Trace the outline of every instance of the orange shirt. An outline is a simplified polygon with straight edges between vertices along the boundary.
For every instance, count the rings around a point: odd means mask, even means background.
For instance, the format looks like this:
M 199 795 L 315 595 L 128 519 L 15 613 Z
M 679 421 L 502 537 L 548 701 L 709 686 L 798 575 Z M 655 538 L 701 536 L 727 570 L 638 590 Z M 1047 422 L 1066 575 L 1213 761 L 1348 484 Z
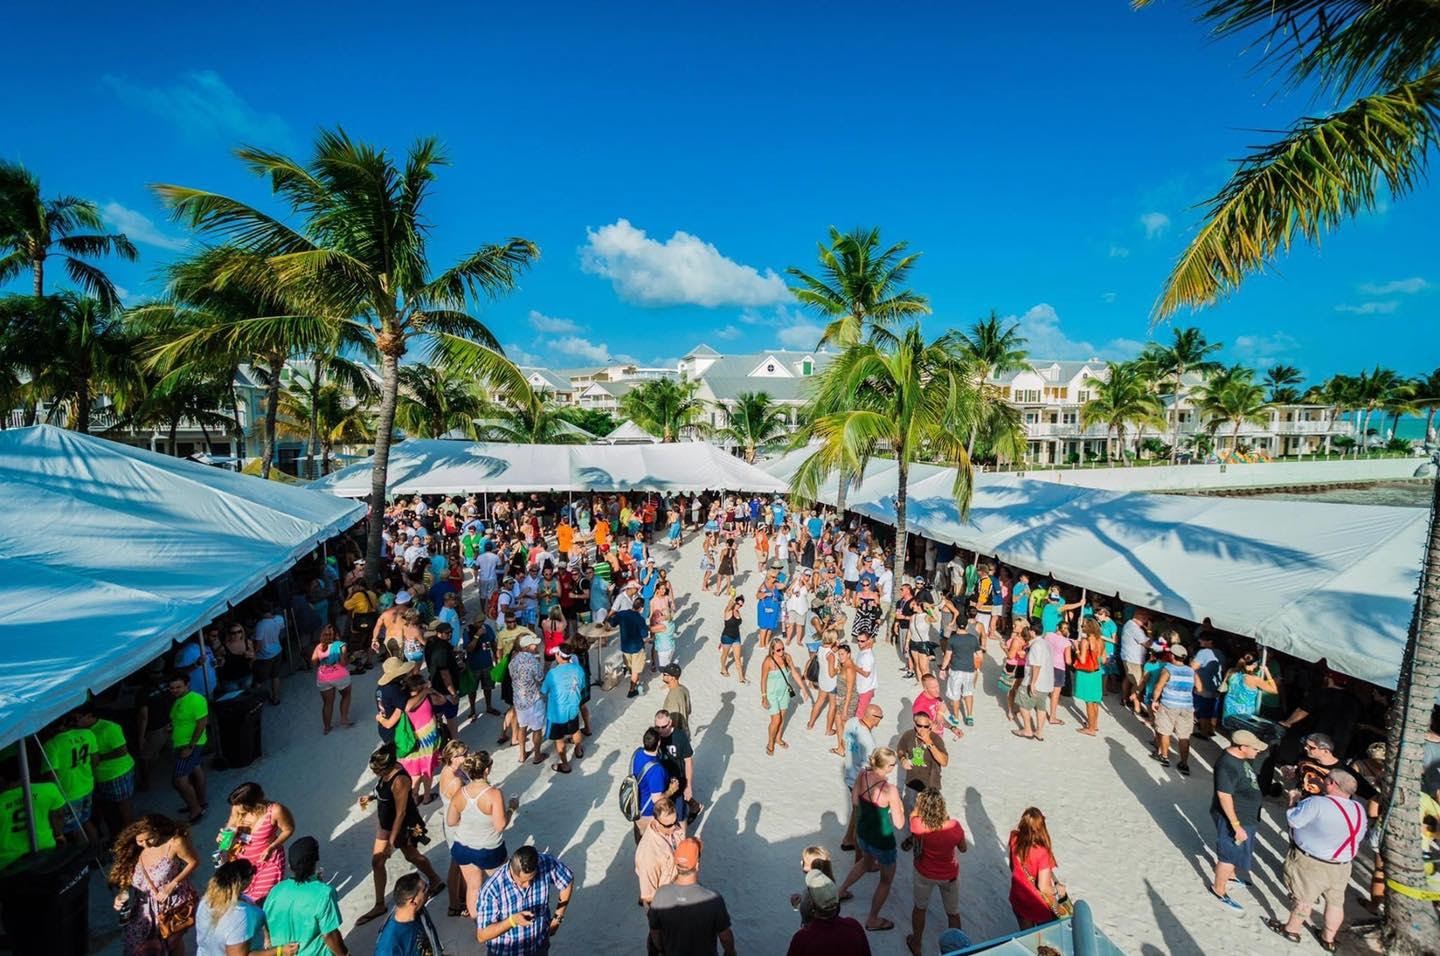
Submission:
M 562 523 L 557 528 L 556 534 L 559 551 L 565 554 L 569 553 L 572 547 L 574 534 L 573 528 L 567 523 Z
M 609 525 L 607 520 L 601 519 L 596 524 L 594 530 L 594 539 L 597 547 L 604 547 L 609 543 L 610 533 Z

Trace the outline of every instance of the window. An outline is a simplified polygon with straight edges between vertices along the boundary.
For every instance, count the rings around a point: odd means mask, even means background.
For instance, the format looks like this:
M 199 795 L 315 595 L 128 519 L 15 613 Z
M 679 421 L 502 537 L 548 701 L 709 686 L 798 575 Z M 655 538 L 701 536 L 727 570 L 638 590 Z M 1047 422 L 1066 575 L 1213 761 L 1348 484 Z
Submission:
M 1077 415 L 1073 412 L 1064 412 L 1061 417 L 1061 421 L 1065 424 L 1075 424 L 1077 421 Z
M 802 376 L 811 376 L 813 372 L 813 363 L 811 359 L 808 358 L 803 360 L 801 366 Z
M 1079 389 L 1077 395 L 1078 401 L 1082 403 L 1090 401 L 1094 398 L 1094 391 L 1089 389 Z
M 766 372 L 769 374 L 773 374 L 775 371 L 775 365 L 772 363 L 767 363 L 766 368 Z
M 1015 389 L 1015 400 L 1020 403 L 1039 403 L 1041 398 L 1041 393 L 1039 389 Z
M 1044 388 L 1044 396 L 1047 401 L 1065 401 L 1068 396 L 1068 387 L 1052 387 L 1048 386 Z

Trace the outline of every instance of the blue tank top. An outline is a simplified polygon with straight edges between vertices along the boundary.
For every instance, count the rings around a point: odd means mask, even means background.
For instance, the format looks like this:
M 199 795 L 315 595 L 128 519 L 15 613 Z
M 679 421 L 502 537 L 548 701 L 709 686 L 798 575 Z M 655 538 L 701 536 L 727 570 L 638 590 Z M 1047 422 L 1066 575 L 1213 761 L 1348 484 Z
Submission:
M 1253 716 L 1259 713 L 1261 699 L 1261 688 L 1247 686 L 1244 673 L 1237 672 L 1231 676 L 1227 684 L 1223 712 L 1223 716 Z
M 1190 667 L 1171 664 L 1167 664 L 1163 667 L 1170 676 L 1162 690 L 1159 703 L 1165 707 L 1189 709 L 1193 707 L 1194 672 Z

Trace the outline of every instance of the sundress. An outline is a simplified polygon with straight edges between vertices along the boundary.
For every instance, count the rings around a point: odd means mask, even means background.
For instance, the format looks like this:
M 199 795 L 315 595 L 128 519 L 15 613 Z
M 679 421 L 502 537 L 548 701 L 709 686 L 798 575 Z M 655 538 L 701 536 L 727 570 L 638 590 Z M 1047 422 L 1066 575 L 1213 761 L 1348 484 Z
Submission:
M 438 751 L 440 740 L 439 726 L 428 693 L 413 710 L 407 710 L 407 715 L 413 726 L 417 742 L 416 749 L 399 761 L 412 778 L 433 777 L 438 767 Z
M 146 956 L 157 951 L 159 936 L 158 923 L 161 912 L 172 910 L 197 899 L 196 890 L 187 882 L 182 884 L 162 903 L 155 901 L 152 886 L 161 887 L 174 878 L 185 866 L 183 861 L 172 855 L 153 865 L 148 871 L 148 881 L 138 859 L 131 881 L 131 892 L 140 895 L 141 903 L 133 919 L 124 925 L 123 953 L 127 956 Z
M 237 851 L 234 858 L 247 860 L 254 868 L 254 874 L 244 893 L 253 903 L 260 904 L 276 884 L 285 877 L 285 846 L 276 846 L 267 853 L 261 853 L 275 837 L 277 826 L 274 820 L 275 805 L 271 804 L 261 818 L 251 828 L 248 841 Z

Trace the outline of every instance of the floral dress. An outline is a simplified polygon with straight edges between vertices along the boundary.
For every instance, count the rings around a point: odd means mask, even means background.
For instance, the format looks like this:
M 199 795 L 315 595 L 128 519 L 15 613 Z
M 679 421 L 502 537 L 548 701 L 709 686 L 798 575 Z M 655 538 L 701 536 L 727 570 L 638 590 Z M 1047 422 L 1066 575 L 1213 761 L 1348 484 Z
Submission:
M 138 860 L 131 881 L 131 892 L 139 895 L 141 903 L 133 919 L 124 925 L 123 956 L 145 956 L 162 951 L 158 925 L 160 914 L 197 900 L 196 890 L 187 882 L 182 884 L 162 903 L 156 900 L 153 887 L 162 887 L 186 867 L 184 861 L 172 854 L 146 868 L 142 861 Z

